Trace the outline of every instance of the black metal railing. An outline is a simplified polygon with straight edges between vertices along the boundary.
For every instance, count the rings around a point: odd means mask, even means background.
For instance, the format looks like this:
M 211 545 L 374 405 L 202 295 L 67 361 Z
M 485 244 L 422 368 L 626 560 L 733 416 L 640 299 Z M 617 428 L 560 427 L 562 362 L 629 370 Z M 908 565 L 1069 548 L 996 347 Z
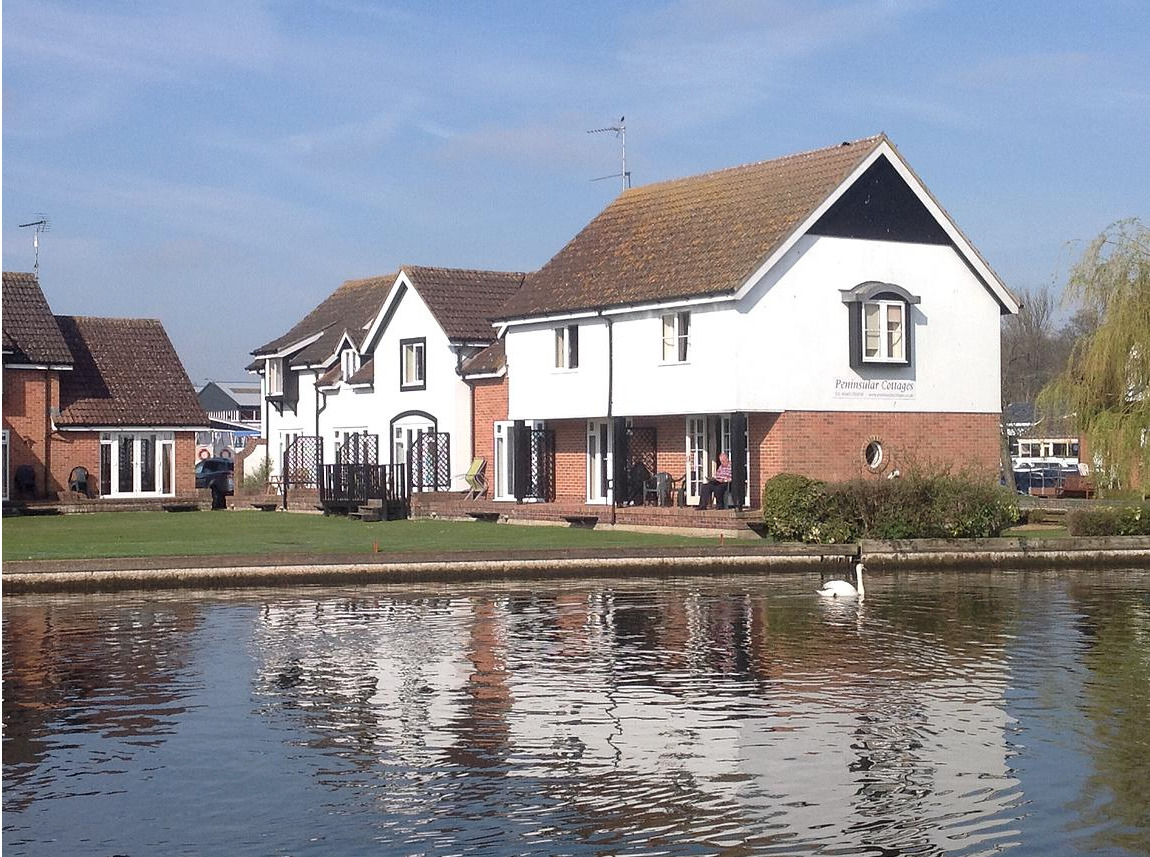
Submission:
M 409 486 L 406 466 L 402 464 L 334 464 L 324 466 L 320 495 L 322 503 L 352 505 L 365 503 L 370 500 L 382 500 L 389 503 L 407 504 L 409 500 Z

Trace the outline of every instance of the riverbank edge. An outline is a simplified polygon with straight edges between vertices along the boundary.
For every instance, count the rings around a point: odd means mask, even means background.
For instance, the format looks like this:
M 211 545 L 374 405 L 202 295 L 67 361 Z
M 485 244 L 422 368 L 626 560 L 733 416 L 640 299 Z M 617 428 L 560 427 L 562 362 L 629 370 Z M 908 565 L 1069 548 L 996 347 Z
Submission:
M 217 556 L 191 557 L 136 557 L 71 560 L 12 561 L 4 563 L 1 581 L 4 594 L 86 592 L 107 592 L 133 589 L 236 588 L 315 584 L 440 582 L 595 577 L 632 574 L 655 576 L 803 571 L 843 572 L 849 562 L 860 556 L 869 569 L 882 571 L 905 569 L 966 569 L 991 565 L 1012 568 L 1150 567 L 1150 537 L 1098 538 L 868 541 L 842 545 L 769 544 L 695 548 L 575 549 L 544 551 L 425 554 Z

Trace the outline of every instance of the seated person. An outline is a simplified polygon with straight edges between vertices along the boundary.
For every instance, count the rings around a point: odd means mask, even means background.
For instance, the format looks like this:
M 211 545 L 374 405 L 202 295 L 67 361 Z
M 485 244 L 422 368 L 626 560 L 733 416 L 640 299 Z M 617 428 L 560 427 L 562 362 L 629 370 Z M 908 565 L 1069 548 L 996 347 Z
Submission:
M 714 474 L 700 489 L 700 500 L 698 508 L 702 510 L 708 509 L 713 497 L 717 508 L 722 508 L 732 479 L 732 470 L 728 453 L 720 453 L 718 466 Z

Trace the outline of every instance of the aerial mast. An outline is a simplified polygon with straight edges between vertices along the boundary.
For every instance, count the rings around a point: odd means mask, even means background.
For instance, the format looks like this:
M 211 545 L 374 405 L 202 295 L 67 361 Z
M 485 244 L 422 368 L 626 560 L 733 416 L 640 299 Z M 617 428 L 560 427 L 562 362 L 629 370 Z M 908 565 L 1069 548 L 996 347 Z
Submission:
M 48 217 L 42 213 L 37 213 L 37 220 L 27 223 L 19 224 L 19 228 L 34 228 L 33 236 L 34 262 L 33 271 L 38 281 L 39 261 L 39 235 L 49 230 L 50 224 Z
M 626 135 L 625 116 L 621 116 L 617 124 L 601 128 L 589 130 L 587 134 L 594 134 L 614 132 L 621 143 L 621 173 L 613 174 L 592 179 L 592 181 L 598 181 L 616 177 L 621 177 L 623 191 L 631 187 L 630 174 L 627 169 L 626 156 Z

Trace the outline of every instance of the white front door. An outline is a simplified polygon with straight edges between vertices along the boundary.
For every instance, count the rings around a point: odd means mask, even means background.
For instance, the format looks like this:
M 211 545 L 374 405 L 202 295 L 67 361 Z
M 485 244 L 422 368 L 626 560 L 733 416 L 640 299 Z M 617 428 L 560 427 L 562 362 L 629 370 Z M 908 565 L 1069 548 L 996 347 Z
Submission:
M 435 424 L 421 417 L 407 417 L 393 425 L 392 453 L 391 464 L 407 464 L 409 451 L 420 433 L 435 432 Z M 422 463 L 426 474 L 434 473 L 433 462 L 427 460 Z M 420 490 L 421 486 L 416 486 L 413 481 L 411 490 Z M 413 478 L 413 474 L 408 474 L 409 478 Z
M 685 492 L 688 505 L 697 505 L 699 501 L 700 489 L 709 476 L 710 456 L 708 445 L 707 417 L 699 415 L 686 417 L 686 481 Z
M 611 477 L 613 470 L 613 459 L 610 423 L 605 419 L 587 421 L 587 502 L 593 504 L 608 504 L 612 502 Z
M 512 421 L 496 421 L 494 425 L 494 443 L 493 464 L 494 480 L 493 499 L 498 500 L 514 500 L 513 480 L 514 466 L 514 459 Z

